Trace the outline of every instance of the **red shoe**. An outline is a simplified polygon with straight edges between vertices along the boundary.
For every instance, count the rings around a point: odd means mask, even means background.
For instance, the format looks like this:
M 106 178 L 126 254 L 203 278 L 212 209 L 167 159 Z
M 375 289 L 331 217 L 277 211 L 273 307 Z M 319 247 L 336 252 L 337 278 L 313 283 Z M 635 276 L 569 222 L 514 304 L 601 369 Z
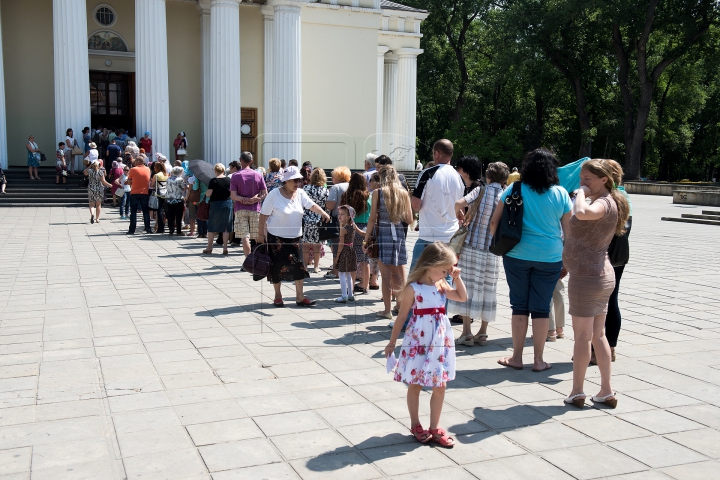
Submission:
M 284 303 L 282 299 L 283 298 L 277 298 L 273 301 L 273 305 L 276 307 L 280 308 L 284 307 Z
M 312 300 L 307 297 L 305 297 L 302 301 L 298 302 L 296 300 L 296 304 L 297 306 L 306 307 L 312 307 L 316 306 L 317 301 L 313 300 Z

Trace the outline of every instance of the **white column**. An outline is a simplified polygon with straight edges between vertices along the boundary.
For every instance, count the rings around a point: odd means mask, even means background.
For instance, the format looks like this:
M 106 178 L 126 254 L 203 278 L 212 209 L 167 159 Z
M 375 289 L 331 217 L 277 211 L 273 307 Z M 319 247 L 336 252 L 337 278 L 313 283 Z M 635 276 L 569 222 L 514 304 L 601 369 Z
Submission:
M 87 13 L 85 0 L 53 0 L 54 79 L 55 115 L 56 142 L 64 140 L 67 128 L 73 128 L 75 139 L 82 139 L 82 129 L 90 124 L 89 67 L 87 29 Z M 46 145 L 45 150 L 51 150 Z
M 210 0 L 203 0 L 196 6 L 200 10 L 201 30 L 201 62 L 202 66 L 201 77 L 202 99 L 203 148 L 203 159 L 209 160 L 210 156 L 211 135 L 210 122 L 211 88 L 210 72 L 211 64 L 210 41 L 211 15 L 210 4 Z
M 395 161 L 398 169 L 414 170 L 415 161 L 416 136 L 417 56 L 424 50 L 409 48 L 402 48 L 398 50 L 397 101 L 397 122 L 396 126 L 398 145 Z
M 385 55 L 384 61 L 383 104 L 383 141 L 381 153 L 386 155 L 395 160 L 396 158 L 396 123 L 397 101 L 397 80 L 398 58 L 396 55 L 390 53 Z
M 384 69 L 385 55 L 390 48 L 386 46 L 378 46 L 377 61 L 377 79 L 376 102 L 376 147 L 375 145 L 376 154 L 383 154 L 383 126 L 384 106 L 383 102 L 384 92 L 384 78 L 385 74 Z
M 136 123 L 138 135 L 149 130 L 152 139 L 154 151 L 162 153 L 170 159 L 174 159 L 169 129 L 169 103 L 166 7 L 165 0 L 136 0 L 135 5 L 136 73 Z
M 227 166 L 230 162 L 239 159 L 241 151 L 240 43 L 239 0 L 212 0 L 211 8 L 210 45 L 211 56 L 210 75 L 212 86 L 210 120 L 211 138 L 209 161 L 213 163 L 222 163 Z
M 268 167 L 269 160 L 275 156 L 275 145 L 273 141 L 274 128 L 273 123 L 274 119 L 273 112 L 273 95 L 274 31 L 274 19 L 273 10 L 270 8 L 263 7 L 262 12 L 264 16 L 264 106 L 263 117 L 264 121 L 263 136 L 263 160 L 265 167 Z
M 293 5 L 276 5 L 274 14 L 273 69 L 273 123 L 277 141 L 274 151 L 277 156 L 288 160 L 295 158 L 301 164 L 301 139 L 302 135 L 301 106 L 301 7 Z
M 1 16 L 0 18 L 0 167 L 4 169 L 8 168 L 7 142 L 6 121 L 6 109 L 5 98 L 4 75 L 2 48 Z

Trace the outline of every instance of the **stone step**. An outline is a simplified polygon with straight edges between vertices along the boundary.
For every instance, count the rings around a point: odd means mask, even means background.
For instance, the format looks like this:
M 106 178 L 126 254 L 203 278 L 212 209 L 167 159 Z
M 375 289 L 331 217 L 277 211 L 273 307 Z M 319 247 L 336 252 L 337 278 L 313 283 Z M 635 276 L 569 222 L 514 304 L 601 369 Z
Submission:
M 720 216 L 720 211 L 716 211 L 704 210 L 702 212 L 703 215 L 707 215 Z
M 87 202 L 83 203 L 78 202 L 76 203 L 65 202 L 63 203 L 36 203 L 18 202 L 13 203 L 0 203 L 0 207 L 4 208 L 7 207 L 34 207 L 38 208 L 59 207 L 87 207 Z
M 709 215 L 687 214 L 681 214 L 682 219 L 683 218 L 694 219 L 709 220 L 716 221 L 720 221 L 720 217 L 719 216 Z
M 665 221 L 669 221 L 687 223 L 701 224 L 710 225 L 715 225 L 720 226 L 720 220 L 706 220 L 687 218 L 662 217 L 661 217 L 661 220 Z

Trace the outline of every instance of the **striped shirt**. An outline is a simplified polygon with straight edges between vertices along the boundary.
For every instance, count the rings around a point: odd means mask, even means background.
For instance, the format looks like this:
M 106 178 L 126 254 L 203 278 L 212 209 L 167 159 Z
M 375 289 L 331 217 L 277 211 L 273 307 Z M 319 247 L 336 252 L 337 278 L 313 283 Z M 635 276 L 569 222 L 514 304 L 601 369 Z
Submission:
M 498 182 L 493 182 L 484 187 L 482 186 L 476 188 L 463 198 L 471 205 L 477 200 L 483 188 L 485 188 L 485 192 L 481 200 L 477 211 L 468 229 L 468 234 L 465 240 L 466 244 L 474 248 L 487 251 L 490 245 L 491 236 L 488 228 L 493 214 L 503 191 L 502 187 Z

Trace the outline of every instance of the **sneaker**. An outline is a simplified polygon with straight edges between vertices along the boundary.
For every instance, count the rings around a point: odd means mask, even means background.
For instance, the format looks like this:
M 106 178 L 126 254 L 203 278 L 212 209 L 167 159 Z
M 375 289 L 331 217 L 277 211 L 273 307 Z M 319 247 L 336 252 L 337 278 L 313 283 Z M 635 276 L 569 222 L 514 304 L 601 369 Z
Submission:
M 355 297 L 353 296 L 349 296 L 348 299 L 349 302 L 355 302 Z
M 336 279 L 339 277 L 329 272 L 324 275 L 324 278 L 329 279 Z
M 348 299 L 347 297 L 341 296 L 333 300 L 337 303 L 347 303 Z
M 368 293 L 366 289 L 364 289 L 359 285 L 355 285 L 353 289 L 354 294 L 355 293 L 362 294 L 366 294 Z

